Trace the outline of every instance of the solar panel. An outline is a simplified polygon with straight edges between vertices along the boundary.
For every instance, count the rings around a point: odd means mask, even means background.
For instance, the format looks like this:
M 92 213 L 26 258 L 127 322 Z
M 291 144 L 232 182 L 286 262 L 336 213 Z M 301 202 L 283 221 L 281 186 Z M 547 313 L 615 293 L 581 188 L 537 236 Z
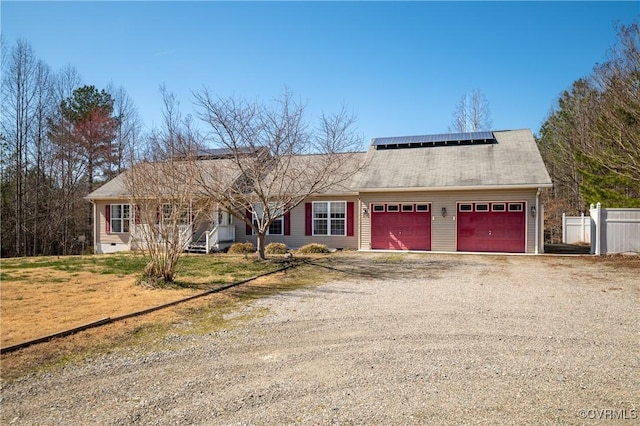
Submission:
M 457 133 L 410 136 L 374 138 L 371 144 L 378 149 L 408 148 L 421 147 L 455 145 L 488 144 L 496 142 L 493 132 L 488 131 L 477 132 Z
M 202 159 L 207 158 L 231 158 L 239 154 L 255 154 L 256 150 L 252 148 L 248 147 L 239 147 L 235 149 L 225 148 L 201 148 L 197 150 L 197 157 Z

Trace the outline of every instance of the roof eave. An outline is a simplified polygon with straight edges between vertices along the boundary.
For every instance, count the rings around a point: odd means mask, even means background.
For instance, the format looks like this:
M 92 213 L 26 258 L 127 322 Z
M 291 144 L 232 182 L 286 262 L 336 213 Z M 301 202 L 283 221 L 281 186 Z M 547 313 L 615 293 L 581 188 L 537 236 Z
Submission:
M 84 197 L 83 198 L 83 199 L 91 202 L 103 200 L 115 200 L 130 199 L 131 197 L 132 196 L 122 195 L 107 195 L 103 196 L 97 195 L 89 195 Z
M 358 191 L 351 191 L 349 192 L 322 192 L 310 194 L 309 197 L 341 197 L 352 196 L 356 196 L 358 195 Z
M 387 187 L 377 188 L 359 188 L 357 192 L 405 192 L 428 191 L 432 192 L 439 191 L 457 191 L 480 190 L 488 190 L 523 189 L 528 189 L 549 188 L 554 185 L 551 183 L 539 183 L 537 184 L 521 184 L 499 185 L 484 185 L 462 186 L 449 186 L 427 187 L 413 187 L 391 188 Z

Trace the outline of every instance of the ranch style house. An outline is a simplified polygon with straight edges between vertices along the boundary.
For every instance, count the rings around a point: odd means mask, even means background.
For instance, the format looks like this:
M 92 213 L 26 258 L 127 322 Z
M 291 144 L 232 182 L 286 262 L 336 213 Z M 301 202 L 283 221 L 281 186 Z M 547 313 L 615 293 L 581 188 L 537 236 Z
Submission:
M 541 189 L 551 187 L 552 183 L 530 129 L 397 137 L 374 138 L 367 152 L 356 154 L 363 166 L 349 181 L 336 188 L 310 197 L 271 224 L 266 242 L 281 242 L 294 249 L 309 243 L 320 243 L 336 249 L 377 250 L 408 250 L 446 252 L 488 252 L 537 254 L 543 251 L 543 208 L 540 198 Z M 122 174 L 85 197 L 94 205 L 94 249 L 97 254 L 140 248 L 136 239 L 136 227 L 145 225 L 136 216 L 136 206 L 131 205 L 131 194 L 127 193 Z M 184 249 L 206 252 L 224 249 L 234 242 L 256 242 L 256 237 L 243 219 L 221 210 L 205 216 L 184 215 Z M 202 160 L 209 167 L 221 169 L 228 165 L 229 159 L 219 158 Z

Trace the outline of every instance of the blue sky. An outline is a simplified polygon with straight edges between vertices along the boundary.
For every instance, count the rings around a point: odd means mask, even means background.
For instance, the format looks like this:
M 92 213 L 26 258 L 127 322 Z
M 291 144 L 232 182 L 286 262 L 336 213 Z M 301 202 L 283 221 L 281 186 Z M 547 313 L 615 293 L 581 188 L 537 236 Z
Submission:
M 336 112 L 343 103 L 356 113 L 365 148 L 371 138 L 446 132 L 452 121 L 453 109 L 462 95 L 474 89 L 482 90 L 489 100 L 494 129 L 530 128 L 536 134 L 560 93 L 606 58 L 606 50 L 616 41 L 614 22 L 628 24 L 640 18 L 640 2 L 27 2 L 1 1 L 2 34 L 10 46 L 19 36 L 29 41 L 37 54 L 56 71 L 69 64 L 77 68 L 85 83 L 102 88 L 110 83 L 124 87 L 136 105 L 147 129 L 161 122 L 161 83 L 178 96 L 183 114 L 193 113 L 191 93 L 205 87 L 218 95 L 267 100 L 280 96 L 285 85 L 306 104 L 312 121 L 322 112 Z

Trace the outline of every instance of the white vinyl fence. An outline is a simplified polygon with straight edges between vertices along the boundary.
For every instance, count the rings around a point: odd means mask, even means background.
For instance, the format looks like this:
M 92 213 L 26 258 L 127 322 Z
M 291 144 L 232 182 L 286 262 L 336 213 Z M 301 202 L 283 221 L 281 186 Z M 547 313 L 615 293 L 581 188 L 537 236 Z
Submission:
M 640 208 L 623 209 L 613 208 L 602 208 L 599 202 L 595 207 L 592 203 L 590 210 L 591 224 L 591 253 L 596 255 L 617 253 L 632 252 L 640 253 Z
M 589 216 L 585 216 L 582 212 L 581 216 L 566 216 L 563 212 L 562 219 L 562 242 L 566 244 L 585 243 L 590 243 L 591 239 L 591 220 Z

